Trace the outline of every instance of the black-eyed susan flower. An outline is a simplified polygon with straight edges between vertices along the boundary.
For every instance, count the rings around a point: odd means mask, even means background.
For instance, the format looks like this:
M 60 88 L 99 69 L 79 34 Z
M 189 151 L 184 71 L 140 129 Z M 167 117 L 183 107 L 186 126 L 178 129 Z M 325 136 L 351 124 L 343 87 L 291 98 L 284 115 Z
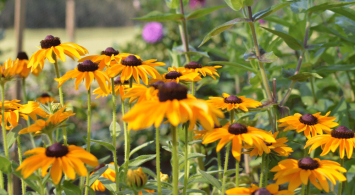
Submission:
M 139 103 L 143 101 L 150 100 L 158 98 L 159 87 L 163 85 L 165 83 L 162 81 L 158 81 L 154 83 L 153 83 L 148 86 L 147 86 L 140 84 L 133 84 L 133 87 L 126 90 L 126 95 L 125 93 L 124 98 L 130 98 L 129 101 L 129 103 L 133 103 L 134 101 L 138 99 L 137 103 Z
M 259 102 L 249 98 L 245 98 L 244 96 L 239 96 L 239 97 L 232 95 L 226 94 L 228 93 L 223 93 L 223 98 L 221 97 L 209 97 L 209 98 L 208 102 L 214 105 L 215 107 L 220 108 L 223 110 L 226 109 L 229 111 L 233 110 L 233 109 L 237 110 L 239 109 L 243 111 L 247 112 L 250 110 L 247 108 L 256 108 L 262 105 L 263 104 Z
M 116 176 L 115 171 L 111 169 L 108 167 L 101 175 L 100 177 L 103 177 L 108 179 L 114 182 L 115 182 Z M 91 186 L 91 188 L 95 191 L 99 191 L 104 192 L 106 189 L 104 185 L 103 185 L 97 178 Z M 104 162 L 103 164 L 101 164 L 96 167 L 95 168 L 90 175 L 90 176 L 96 172 L 98 170 L 105 166 Z M 112 163 L 111 161 L 110 165 L 114 165 L 113 161 Z
M 14 78 L 18 73 L 18 63 L 14 63 L 11 59 L 10 57 L 1 67 L 0 65 L 0 81 L 3 85 L 4 84 L 9 81 L 13 80 Z
M 101 51 L 101 55 L 93 55 L 87 56 L 79 60 L 79 62 L 82 62 L 86 60 L 90 60 L 94 62 L 94 63 L 98 63 L 100 68 L 103 69 L 107 66 L 109 66 L 116 63 L 116 61 L 119 62 L 123 59 L 124 59 L 130 55 L 133 55 L 129 53 L 121 53 L 117 50 L 111 47 L 107 47 L 104 51 Z
M 93 63 L 93 62 L 89 60 L 85 60 L 85 61 L 77 65 L 77 68 L 68 72 L 60 78 L 56 78 L 55 80 L 58 81 L 58 89 L 65 82 L 70 79 L 76 79 L 75 84 L 75 90 L 78 90 L 79 85 L 81 81 L 85 80 L 85 86 L 88 91 L 90 87 L 93 80 L 95 79 L 98 83 L 101 89 L 104 93 L 109 93 L 108 85 L 111 83 L 109 78 L 106 72 L 102 71 L 99 67 L 97 63 Z
M 332 122 L 337 118 L 335 117 L 328 117 L 330 113 L 329 111 L 325 116 L 322 116 L 319 111 L 318 113 L 314 114 L 306 114 L 302 115 L 298 113 L 294 114 L 293 116 L 289 116 L 278 120 L 279 124 L 279 127 L 287 127 L 283 130 L 286 131 L 291 130 L 295 130 L 298 132 L 296 133 L 304 132 L 305 136 L 309 139 L 311 138 L 311 133 L 312 135 L 313 136 L 318 135 L 322 135 L 324 130 L 326 132 L 330 132 L 332 128 L 338 126 L 339 124 L 335 122 Z
M 183 70 L 187 72 L 194 72 L 199 73 L 203 76 L 206 77 L 208 75 L 212 77 L 213 79 L 217 79 L 216 78 L 215 76 L 219 77 L 219 74 L 217 73 L 217 69 L 223 67 L 221 66 L 203 66 L 197 62 L 195 61 L 191 61 L 191 62 L 185 65 Z M 179 68 L 177 69 L 181 69 L 183 68 Z
M 276 142 L 274 143 L 266 143 L 266 145 L 270 150 L 275 152 L 278 156 L 282 156 L 287 157 L 293 152 L 293 149 L 292 148 L 287 146 L 285 143 L 289 142 L 288 141 L 286 137 L 281 137 L 283 138 L 276 139 L 279 132 L 275 132 L 273 135 L 272 132 L 267 132 L 268 134 L 273 136 Z M 248 154 L 249 153 L 251 157 L 254 156 L 259 155 L 260 157 L 263 153 L 263 150 L 259 150 L 257 147 L 253 147 L 246 145 L 245 148 L 249 150 Z
M 40 43 L 41 45 L 41 49 L 35 52 L 31 57 L 28 64 L 28 68 L 32 68 L 31 69 L 32 72 L 36 71 L 39 66 L 41 70 L 43 68 L 45 60 L 46 58 L 49 62 L 54 63 L 55 61 L 54 57 L 56 57 L 65 62 L 65 54 L 74 60 L 74 56 L 75 57 L 79 59 L 84 55 L 88 53 L 88 51 L 83 47 L 74 43 L 61 43 L 59 37 L 55 37 L 51 35 L 47 35 L 44 40 L 43 39 Z
M 158 81 L 168 82 L 172 82 L 173 81 L 178 83 L 181 81 L 197 81 L 201 80 L 200 74 L 195 72 L 188 72 L 183 68 L 184 69 L 173 67 L 169 67 L 168 70 L 169 72 L 163 74 L 161 79 L 154 79 L 150 80 L 150 83 L 154 83 Z
M 29 59 L 26 53 L 27 52 L 19 52 L 17 56 L 17 61 L 16 59 L 14 63 L 17 65 L 15 65 L 17 68 L 17 74 L 22 78 L 27 78 L 30 72 L 31 72 L 31 68 L 28 68 L 28 64 L 29 60 L 27 59 Z M 40 75 L 38 74 L 43 70 L 39 67 L 33 71 L 32 74 L 34 74 L 36 76 Z
M 50 135 L 54 130 L 62 125 L 66 119 L 67 119 L 71 116 L 75 115 L 76 114 L 71 111 L 65 111 L 65 107 L 64 107 L 60 109 L 53 114 L 50 115 L 46 121 L 42 119 L 39 119 L 35 121 L 35 123 L 30 126 L 19 131 L 19 134 L 34 133 L 38 134 L 43 133 Z
M 175 82 L 168 82 L 161 86 L 159 89 L 158 99 L 149 100 L 136 104 L 123 118 L 124 121 L 128 122 L 128 129 L 138 130 L 150 127 L 154 124 L 155 127 L 159 127 L 165 117 L 166 117 L 170 124 L 174 126 L 177 126 L 182 123 L 189 121 L 190 123 L 189 129 L 192 130 L 198 119 L 203 127 L 208 130 L 212 130 L 215 123 L 219 125 L 218 117 L 223 118 L 224 116 L 222 112 L 207 103 L 206 101 L 189 96 L 187 94 L 188 88 Z
M 141 167 L 137 168 L 139 169 L 133 170 L 129 169 L 127 173 L 127 177 L 126 181 L 128 186 L 132 188 L 140 188 L 144 186 L 147 182 L 147 177 L 145 173 L 143 171 Z
M 129 56 L 122 60 L 116 62 L 119 63 L 114 65 L 107 69 L 108 74 L 111 78 L 121 73 L 121 81 L 124 82 L 125 80 L 129 80 L 132 76 L 138 84 L 139 82 L 140 84 L 140 79 L 142 79 L 143 83 L 147 85 L 148 83 L 148 75 L 154 79 L 158 78 L 159 79 L 160 78 L 160 74 L 158 72 L 154 67 L 157 66 L 163 66 L 166 64 L 162 62 L 155 62 L 158 60 L 154 59 L 144 61 L 137 56 L 133 55 L 129 55 Z
M 212 132 L 213 131 L 205 130 L 194 130 L 195 137 L 194 135 L 193 139 L 203 139 L 207 134 Z M 213 128 L 213 130 L 218 129 L 216 128 L 220 128 L 223 126 L 217 125 L 215 124 Z
M 299 160 L 290 159 L 282 160 L 279 164 L 270 170 L 273 172 L 277 172 L 274 177 L 274 180 L 278 180 L 275 182 L 280 185 L 289 182 L 288 190 L 293 191 L 303 183 L 303 184 L 307 185 L 309 181 L 319 190 L 324 190 L 329 193 L 329 185 L 327 179 L 336 185 L 336 181 L 347 181 L 344 175 L 339 172 L 346 172 L 345 168 L 341 167 L 339 163 L 327 160 L 321 160 L 317 158 L 313 159 L 309 157 L 306 157 Z
M 228 195 L 294 195 L 294 192 L 287 190 L 279 190 L 279 185 L 275 184 L 271 184 L 269 185 L 265 188 L 261 188 L 253 184 L 250 185 L 252 186 L 248 188 L 246 187 L 238 187 L 227 190 L 226 193 Z
M 93 155 L 82 148 L 74 145 L 66 146 L 59 143 L 55 143 L 47 148 L 39 147 L 28 151 L 23 154 L 26 155 L 32 155 L 24 160 L 22 164 L 17 168 L 17 171 L 21 170 L 21 174 L 22 174 L 24 178 L 28 178 L 33 172 L 40 168 L 41 168 L 43 178 L 46 174 L 47 175 L 49 167 L 51 166 L 49 174 L 50 173 L 52 180 L 54 184 L 58 184 L 62 177 L 63 172 L 70 179 L 74 180 L 76 176 L 76 172 L 80 176 L 87 176 L 87 170 L 84 163 L 89 165 L 95 167 L 99 165 L 97 158 Z
M 333 130 L 328 134 L 318 135 L 313 137 L 307 141 L 305 148 L 311 146 L 309 150 L 309 152 L 321 146 L 323 151 L 320 155 L 323 156 L 327 154 L 331 151 L 334 152 L 339 148 L 339 150 L 340 158 L 343 159 L 346 151 L 349 160 L 352 156 L 354 147 L 355 147 L 355 136 L 353 131 L 349 129 L 344 126 L 339 126 L 338 128 Z
M 122 84 L 121 79 L 121 77 L 117 77 L 114 81 L 115 88 L 114 86 L 115 94 L 120 96 L 123 101 L 125 98 L 125 90 L 129 88 L 129 81 L 124 81 Z M 112 93 L 112 91 L 111 87 L 108 88 L 109 92 L 110 93 L 104 93 L 104 92 L 100 87 L 93 90 L 93 94 L 95 95 L 99 95 L 95 98 L 106 97 L 110 94 Z
M 53 102 L 56 102 L 56 100 L 47 93 L 42 93 L 41 96 L 36 99 L 36 101 L 42 103 L 40 104 L 45 104 Z
M 211 133 L 206 134 L 203 139 L 203 144 L 207 144 L 220 140 L 215 151 L 219 152 L 228 142 L 232 141 L 232 153 L 235 158 L 240 162 L 241 151 L 243 146 L 243 142 L 249 145 L 249 146 L 253 146 L 266 153 L 270 153 L 270 148 L 266 147 L 266 143 L 274 143 L 276 142 L 273 136 L 269 134 L 265 131 L 254 127 L 247 126 L 237 123 L 231 125 L 228 123 L 222 127 L 214 129 Z

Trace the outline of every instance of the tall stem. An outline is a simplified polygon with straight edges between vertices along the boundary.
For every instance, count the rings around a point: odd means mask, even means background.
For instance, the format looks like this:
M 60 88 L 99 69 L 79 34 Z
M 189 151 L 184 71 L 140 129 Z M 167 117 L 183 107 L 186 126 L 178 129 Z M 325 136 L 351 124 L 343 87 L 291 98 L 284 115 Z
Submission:
M 160 172 L 161 174 L 160 167 L 160 140 L 159 142 L 160 138 L 160 134 L 159 127 L 157 127 L 156 130 L 156 169 L 157 181 L 158 195 L 161 195 L 162 194 L 161 183 Z
M 87 101 L 88 105 L 87 116 L 87 146 L 86 151 L 90 153 L 90 149 L 91 131 L 91 87 L 90 87 L 87 93 Z M 85 195 L 88 195 L 89 189 L 89 182 L 90 174 L 89 171 L 86 177 L 86 184 L 87 186 L 85 188 Z
M 23 102 L 25 103 L 29 102 L 28 101 L 26 90 L 26 78 L 22 78 L 22 82 L 23 98 Z M 36 148 L 35 142 L 33 136 L 33 134 L 31 133 L 29 133 L 30 140 L 33 147 L 34 148 Z M 30 119 L 28 119 L 27 121 L 26 119 L 27 126 L 28 128 L 31 124 Z
M 123 122 L 124 127 L 125 139 L 125 165 L 124 169 L 125 171 L 124 175 L 126 176 L 127 174 L 129 162 L 130 146 L 130 130 L 128 130 L 125 122 Z M 133 77 L 131 77 L 129 83 L 131 89 L 133 85 Z M 123 102 L 122 109 L 122 115 L 126 114 L 125 113 L 124 103 Z M 131 109 L 131 103 L 129 103 L 129 109 Z
M 4 149 L 5 157 L 10 161 L 9 153 L 7 143 L 7 137 L 5 121 L 5 82 L 4 84 L 2 80 L 1 85 L 1 97 L 2 105 L 1 109 L 2 117 L 2 129 L 3 141 L 3 145 Z M 12 195 L 12 187 L 11 182 L 12 184 L 11 174 L 7 174 L 7 178 L 8 186 L 7 188 L 8 192 L 9 195 Z M 1 176 L 2 178 L 2 173 Z
M 342 182 L 339 181 L 338 191 L 338 195 L 342 195 L 344 185 L 346 181 Z M 344 159 L 340 159 L 340 163 L 341 167 L 344 167 Z
M 116 96 L 115 91 L 114 80 L 115 79 L 111 78 L 112 96 L 112 105 L 113 111 L 112 115 L 113 115 L 112 123 L 113 127 L 112 134 L 112 143 L 114 147 L 113 156 L 114 163 L 115 169 L 115 175 L 116 191 L 119 191 L 119 174 L 117 160 L 116 140 Z
M 173 195 L 177 195 L 179 194 L 178 192 L 179 174 L 179 168 L 178 151 L 178 136 L 177 129 L 175 126 L 171 125 L 172 143 L 172 148 L 173 172 Z
M 353 80 L 352 80 L 349 72 L 347 71 L 345 71 L 348 79 L 349 80 L 349 84 L 350 84 L 353 95 L 352 93 L 352 101 L 354 101 L 355 99 L 355 85 L 353 84 Z
M 60 74 L 58 64 L 57 56 L 53 53 L 53 58 L 55 61 L 55 63 L 54 64 L 57 78 L 60 78 Z M 60 86 L 59 89 L 60 104 L 63 106 L 64 106 L 64 102 L 62 86 Z M 64 145 L 67 145 L 67 134 L 66 127 L 62 127 L 63 133 L 63 139 Z
M 263 152 L 262 156 L 261 169 L 261 170 L 259 182 L 259 187 L 263 187 L 264 174 L 265 164 L 265 155 Z
M 181 22 L 182 30 L 181 35 L 183 36 L 181 37 L 185 50 L 185 52 L 189 52 L 189 43 L 187 29 L 186 20 L 184 17 Z M 183 16 L 184 14 L 183 0 L 180 0 L 180 11 Z M 191 61 L 190 58 L 190 54 L 187 53 L 185 54 L 186 58 L 186 62 L 189 63 Z
M 189 146 L 188 144 L 189 140 L 189 136 L 188 125 L 186 125 L 185 130 L 185 159 L 184 164 L 185 162 L 184 175 L 184 182 L 183 193 L 184 195 L 186 194 L 187 186 L 189 175 L 189 167 L 190 167 L 188 158 L 189 150 Z
M 264 176 L 265 180 L 263 184 L 263 187 L 266 187 L 268 183 L 269 166 L 269 156 L 267 153 L 265 156 L 265 165 L 264 163 L 265 174 Z
M 222 180 L 222 171 L 221 173 L 222 169 L 222 165 L 220 152 L 217 152 L 217 156 L 218 168 L 219 174 L 218 172 L 219 178 L 219 180 Z M 217 142 L 216 144 L 214 148 L 218 147 L 217 146 Z
M 311 189 L 311 185 L 310 187 L 311 182 L 309 181 L 308 180 L 307 189 L 307 193 L 305 194 L 310 195 L 311 195 L 311 191 L 310 193 Z
M 255 27 L 254 22 L 252 16 L 252 10 L 250 6 L 248 6 L 249 18 L 253 21 L 248 23 L 251 29 L 253 39 L 256 55 L 258 59 L 261 57 L 258 42 Z M 258 62 L 262 78 L 262 79 L 267 95 L 268 98 L 271 102 L 272 98 L 272 94 L 270 88 L 270 87 L 266 73 L 265 67 L 264 67 L 263 63 L 258 60 Z
M 21 142 L 20 135 L 18 135 L 17 138 L 18 155 L 19 161 L 20 166 L 22 163 L 22 157 Z M 21 181 L 22 194 L 25 194 L 26 192 L 26 185 L 24 181 L 23 180 L 22 178 Z
M 225 188 L 226 184 L 225 186 L 226 180 L 227 178 L 226 173 L 228 169 L 229 154 L 230 152 L 231 147 L 231 143 L 228 143 L 226 146 L 226 152 L 224 166 L 223 176 L 222 185 L 222 193 L 220 193 L 224 195 L 225 193 Z
M 235 112 L 233 108 L 230 112 L 230 125 L 232 125 L 234 121 L 234 118 Z
M 236 171 L 235 175 L 236 173 L 236 177 L 235 181 L 236 187 L 239 187 L 239 162 L 240 161 L 236 160 Z

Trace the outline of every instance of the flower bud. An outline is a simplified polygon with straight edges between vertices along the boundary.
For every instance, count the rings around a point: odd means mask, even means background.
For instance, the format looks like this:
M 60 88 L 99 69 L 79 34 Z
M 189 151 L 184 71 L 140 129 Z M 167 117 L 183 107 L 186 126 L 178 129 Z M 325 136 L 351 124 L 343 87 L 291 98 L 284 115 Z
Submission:
M 147 181 L 147 177 L 145 173 L 143 171 L 141 167 L 140 167 L 136 170 L 128 170 L 127 175 L 127 185 L 130 187 L 136 188 L 140 188 L 145 185 Z

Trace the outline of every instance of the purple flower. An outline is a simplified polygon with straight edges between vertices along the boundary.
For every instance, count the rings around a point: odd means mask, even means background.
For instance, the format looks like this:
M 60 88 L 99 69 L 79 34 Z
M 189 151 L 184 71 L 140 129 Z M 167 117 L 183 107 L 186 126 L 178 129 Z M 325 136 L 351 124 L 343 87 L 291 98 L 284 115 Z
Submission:
M 199 6 L 205 6 L 206 2 L 206 0 L 190 0 L 189 5 L 191 9 L 194 9 Z
M 160 41 L 163 37 L 163 26 L 161 23 L 157 22 L 150 22 L 146 24 L 143 29 L 142 34 L 143 39 L 148 43 L 156 43 Z
M 265 24 L 267 22 L 265 20 L 261 19 L 259 21 L 260 24 Z

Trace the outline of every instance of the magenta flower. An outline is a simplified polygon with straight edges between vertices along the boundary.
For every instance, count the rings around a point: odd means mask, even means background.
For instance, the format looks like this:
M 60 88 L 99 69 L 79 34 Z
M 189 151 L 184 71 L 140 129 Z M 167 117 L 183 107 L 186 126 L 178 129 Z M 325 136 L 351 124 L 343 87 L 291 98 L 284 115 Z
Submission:
M 142 34 L 143 39 L 148 43 L 152 43 L 153 44 L 159 42 L 163 37 L 163 26 L 161 23 L 157 22 L 150 22 L 146 24 L 143 29 Z
M 191 9 L 194 9 L 198 7 L 199 6 L 203 6 L 201 7 L 205 6 L 206 2 L 206 0 L 190 0 L 189 5 Z

